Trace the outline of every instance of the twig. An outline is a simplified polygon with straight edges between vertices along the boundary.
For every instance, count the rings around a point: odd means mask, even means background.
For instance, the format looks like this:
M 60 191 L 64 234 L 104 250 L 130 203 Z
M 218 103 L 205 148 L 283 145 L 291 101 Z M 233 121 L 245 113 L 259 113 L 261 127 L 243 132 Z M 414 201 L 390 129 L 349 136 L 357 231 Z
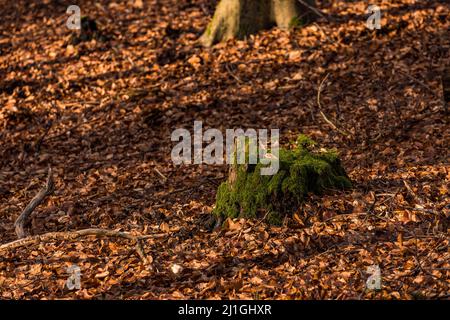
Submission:
M 417 268 L 421 270 L 424 273 L 438 280 L 439 281 L 444 281 L 446 284 L 446 280 L 441 279 L 437 276 L 428 271 L 424 268 L 423 269 L 422 264 L 420 260 L 419 259 L 419 251 L 417 243 L 418 242 L 417 239 L 415 232 L 413 230 L 413 234 L 415 239 L 414 243 L 415 247 L 415 252 L 413 256 L 413 257 L 417 264 Z
M 412 196 L 421 204 L 423 204 L 424 203 L 422 199 L 415 193 L 407 182 L 406 180 L 402 180 L 406 188 L 411 195 Z
M 330 38 L 324 31 L 322 27 L 318 24 L 314 22 L 313 24 L 318 27 L 318 28 L 321 32 L 324 36 L 325 34 L 325 36 L 329 43 L 334 44 L 336 43 L 332 40 Z
M 251 230 L 252 228 L 252 230 L 258 226 L 265 220 L 269 213 L 269 211 L 267 211 L 264 216 L 260 219 L 259 220 L 257 223 L 250 227 Z M 236 241 L 238 241 L 242 235 L 242 234 L 244 231 L 244 230 L 242 227 L 236 239 Z M 231 238 L 228 243 L 232 240 Z
M 319 108 L 319 112 L 325 121 L 334 129 L 340 133 L 348 137 L 350 135 L 337 127 L 334 123 L 330 121 L 322 111 L 322 109 L 320 101 L 320 97 L 322 89 L 323 84 L 328 77 L 329 75 L 328 73 L 321 82 L 318 89 L 317 98 L 317 103 Z
M 206 180 L 214 186 L 217 187 L 220 185 L 220 184 L 221 183 L 214 180 L 218 180 L 223 179 L 223 177 L 219 178 L 212 178 L 206 177 Z
M 189 190 L 193 188 L 191 187 L 186 187 L 182 188 L 176 189 L 172 191 L 171 191 L 166 194 L 161 197 L 163 197 L 177 193 L 183 192 Z
M 317 15 L 327 20 L 327 21 L 329 20 L 327 16 L 321 12 L 321 11 L 302 0 L 298 0 L 300 3 L 312 11 Z
M 38 154 L 40 151 L 40 149 L 45 138 L 51 129 L 53 124 L 53 121 L 50 120 L 45 126 L 45 130 L 43 134 L 36 143 L 35 148 L 35 152 Z
M 154 169 L 157 174 L 162 177 L 164 181 L 167 181 L 168 178 L 165 176 L 155 167 Z
M 135 249 L 138 254 L 144 263 L 148 264 L 149 262 L 144 252 L 140 242 L 141 240 L 147 238 L 144 236 L 135 236 L 128 233 L 113 230 L 94 228 L 89 228 L 75 231 L 61 232 L 51 232 L 39 235 L 32 236 L 13 241 L 2 245 L 0 245 L 0 251 L 9 250 L 42 242 L 47 242 L 53 240 L 73 240 L 85 236 L 108 237 L 124 238 L 135 242 Z
M 54 185 L 51 168 L 49 166 L 47 179 L 45 187 L 39 191 L 37 195 L 33 198 L 16 220 L 14 224 L 16 233 L 18 238 L 20 239 L 25 237 L 25 232 L 24 227 L 28 220 L 30 215 L 39 204 L 48 196 L 54 191 Z
M 269 211 L 267 211 L 264 215 L 252 228 L 259 226 L 267 217 L 269 213 Z
M 232 72 L 228 64 L 226 62 L 225 67 L 229 73 L 234 79 L 240 83 L 243 83 L 243 81 Z
M 91 124 L 96 122 L 102 120 L 101 117 L 97 117 L 99 118 L 96 118 L 89 120 L 88 121 L 79 123 L 69 128 L 58 134 L 44 138 L 42 142 L 46 142 L 51 141 L 65 135 L 75 129 L 86 124 Z
M 435 96 L 437 97 L 436 93 L 433 90 L 433 89 L 426 84 L 419 80 L 407 73 L 400 70 L 398 70 L 400 73 L 407 77 L 411 80 L 415 82 L 428 90 Z
M 348 217 L 352 218 L 356 218 L 360 216 L 366 216 L 370 213 L 368 212 L 362 212 L 358 213 L 340 214 L 331 217 L 323 221 L 325 223 L 331 221 L 340 220 L 343 218 L 348 218 Z
M 208 15 L 209 17 L 210 13 L 207 8 L 206 8 L 204 4 L 200 4 L 200 7 L 203 12 L 207 17 Z

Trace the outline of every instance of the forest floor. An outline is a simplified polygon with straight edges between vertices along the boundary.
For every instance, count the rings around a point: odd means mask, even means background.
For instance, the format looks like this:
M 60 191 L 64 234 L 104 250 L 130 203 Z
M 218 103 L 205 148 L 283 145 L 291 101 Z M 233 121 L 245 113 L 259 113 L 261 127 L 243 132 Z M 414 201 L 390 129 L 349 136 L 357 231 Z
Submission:
M 381 0 L 382 30 L 366 29 L 367 1 L 318 0 L 318 7 L 328 18 L 294 31 L 268 30 L 242 41 L 232 40 L 205 50 L 196 43 L 214 11 L 215 1 L 166 0 L 162 1 L 82 1 L 81 13 L 97 21 L 104 38 L 70 45 L 73 32 L 66 27 L 66 1 L 0 1 L 0 244 L 16 240 L 14 221 L 44 184 L 49 164 L 53 168 L 56 190 L 34 211 L 28 231 L 32 234 L 103 227 L 147 236 L 141 243 L 149 263 L 144 266 L 131 241 L 124 239 L 86 237 L 68 241 L 55 240 L 3 251 L 0 256 L 0 298 L 31 299 L 79 298 L 170 299 L 188 298 L 299 299 L 441 299 L 450 297 L 449 215 L 450 211 L 449 114 L 444 98 L 441 78 L 445 67 L 450 65 L 450 7 L 445 0 Z M 220 230 L 208 230 L 206 222 L 214 205 L 217 185 L 226 178 L 227 165 L 174 165 L 171 160 L 171 133 L 178 128 L 193 129 L 194 120 L 202 121 L 205 128 L 279 128 L 283 147 L 300 133 L 308 134 L 325 148 L 336 148 L 355 187 L 349 191 L 311 197 L 279 226 L 271 226 L 261 219 L 237 220 Z M 379 291 L 365 290 L 371 264 L 380 266 L 383 287 Z M 66 289 L 67 268 L 75 264 L 81 268 L 81 290 Z M 321 94 L 321 111 L 347 136 L 332 128 L 321 115 L 317 101 L 318 86 L 328 73 Z

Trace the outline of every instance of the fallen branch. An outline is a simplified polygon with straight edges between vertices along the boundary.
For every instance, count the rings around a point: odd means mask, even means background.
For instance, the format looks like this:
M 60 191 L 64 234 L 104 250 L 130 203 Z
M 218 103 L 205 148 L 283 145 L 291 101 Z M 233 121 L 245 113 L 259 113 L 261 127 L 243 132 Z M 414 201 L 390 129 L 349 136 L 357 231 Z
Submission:
M 33 198 L 16 220 L 14 224 L 16 233 L 18 238 L 24 238 L 26 235 L 24 228 L 31 214 L 38 205 L 48 196 L 54 191 L 54 185 L 51 168 L 49 166 L 47 179 L 45 187 L 39 191 L 37 195 Z
M 61 232 L 51 232 L 39 235 L 31 236 L 0 245 L 0 252 L 6 250 L 10 250 L 43 242 L 48 242 L 54 240 L 66 240 L 70 241 L 85 236 L 108 237 L 122 238 L 132 240 L 135 244 L 135 249 L 138 254 L 144 263 L 145 264 L 149 264 L 150 262 L 145 255 L 142 247 L 140 241 L 147 238 L 146 236 L 135 236 L 125 232 L 96 228 L 90 228 L 75 231 Z
M 316 8 L 310 5 L 306 2 L 302 0 L 298 0 L 299 2 L 307 8 L 314 12 L 317 15 L 323 18 L 328 21 L 329 20 L 327 16 L 319 10 Z
M 321 82 L 318 89 L 317 98 L 317 103 L 319 108 L 319 112 L 323 118 L 333 129 L 346 136 L 350 136 L 349 134 L 342 130 L 337 127 L 334 123 L 329 120 L 323 112 L 322 109 L 320 101 L 320 97 L 322 89 L 323 84 L 328 77 L 329 75 L 328 73 Z

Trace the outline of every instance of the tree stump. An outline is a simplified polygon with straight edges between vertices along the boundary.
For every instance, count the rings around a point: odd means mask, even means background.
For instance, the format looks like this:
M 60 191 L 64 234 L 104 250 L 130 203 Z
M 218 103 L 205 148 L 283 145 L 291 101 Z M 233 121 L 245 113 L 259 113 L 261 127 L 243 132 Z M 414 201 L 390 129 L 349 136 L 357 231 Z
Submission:
M 221 0 L 218 5 L 214 15 L 206 30 L 200 39 L 200 41 L 204 46 L 208 47 L 218 42 L 225 41 L 232 38 L 242 39 L 261 30 L 268 29 L 275 26 L 285 29 L 293 26 L 297 26 L 312 20 L 313 14 L 309 7 L 314 7 L 316 0 L 304 0 L 300 1 L 296 0 Z M 306 7 L 303 3 L 307 3 Z
M 290 150 L 279 148 L 279 171 L 273 175 L 261 175 L 260 170 L 266 166 L 259 162 L 255 165 L 246 164 L 237 164 L 235 159 L 230 169 L 228 180 L 222 183 L 218 188 L 215 207 L 213 213 L 219 222 L 228 217 L 233 218 L 241 217 L 246 218 L 255 218 L 265 217 L 269 223 L 280 224 L 285 214 L 293 214 L 298 206 L 304 201 L 309 193 L 321 194 L 328 190 L 344 189 L 351 188 L 352 184 L 340 162 L 337 151 L 318 148 L 316 143 L 306 136 L 300 135 L 294 148 Z

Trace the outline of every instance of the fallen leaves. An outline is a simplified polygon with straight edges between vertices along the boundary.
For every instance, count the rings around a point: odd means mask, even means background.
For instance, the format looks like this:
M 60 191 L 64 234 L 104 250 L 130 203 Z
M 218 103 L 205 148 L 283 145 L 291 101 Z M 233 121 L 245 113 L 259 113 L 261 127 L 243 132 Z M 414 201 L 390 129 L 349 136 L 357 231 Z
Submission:
M 227 218 L 223 224 L 222 228 L 223 228 L 224 231 L 230 231 L 229 235 L 230 235 L 240 230 L 241 229 L 241 225 L 239 220 L 235 221 L 232 220 L 234 219 L 228 218 Z
M 34 213 L 33 233 L 67 231 L 96 226 L 146 235 L 141 246 L 152 267 L 145 266 L 126 241 L 55 241 L 18 249 L 0 258 L 0 298 L 74 298 L 175 299 L 179 298 L 308 299 L 404 299 L 444 297 L 449 291 L 449 178 L 449 132 L 442 101 L 441 68 L 449 63 L 449 42 L 445 27 L 448 6 L 431 1 L 387 1 L 382 14 L 386 29 L 369 32 L 358 18 L 366 13 L 365 1 L 319 1 L 319 6 L 336 19 L 288 32 L 275 29 L 258 33 L 245 41 L 232 40 L 206 51 L 194 42 L 209 20 L 214 8 L 209 3 L 168 0 L 148 10 L 147 2 L 135 0 L 125 3 L 101 1 L 83 6 L 113 37 L 107 41 L 89 41 L 75 45 L 69 43 L 70 30 L 58 27 L 65 16 L 56 2 L 38 10 L 33 4 L 20 0 L 14 4 L 15 15 L 5 15 L 1 25 L 17 25 L 0 39 L 0 140 L 0 234 L 1 244 L 15 239 L 12 222 L 40 185 L 29 179 L 44 174 L 49 161 L 55 169 L 58 193 Z M 284 146 L 300 132 L 310 135 L 328 147 L 337 147 L 355 185 L 353 192 L 313 197 L 280 226 L 269 226 L 265 221 L 227 219 L 222 228 L 212 232 L 204 227 L 213 205 L 217 186 L 226 174 L 226 166 L 174 166 L 170 160 L 171 132 L 177 128 L 188 128 L 199 118 L 210 128 L 281 128 Z M 316 109 L 317 87 L 327 72 L 331 74 L 321 94 L 323 112 L 352 136 L 344 138 L 330 130 Z M 380 292 L 364 292 L 367 266 L 380 265 L 383 286 Z M 64 290 L 69 264 L 78 264 L 82 271 L 82 290 Z M 53 124 L 37 149 L 49 121 Z M 48 23 L 40 24 L 44 14 Z M 11 2 L 3 10 L 12 10 Z
M 166 232 L 166 233 L 170 232 L 170 228 L 168 224 L 169 223 L 163 222 L 159 227 L 161 231 Z

